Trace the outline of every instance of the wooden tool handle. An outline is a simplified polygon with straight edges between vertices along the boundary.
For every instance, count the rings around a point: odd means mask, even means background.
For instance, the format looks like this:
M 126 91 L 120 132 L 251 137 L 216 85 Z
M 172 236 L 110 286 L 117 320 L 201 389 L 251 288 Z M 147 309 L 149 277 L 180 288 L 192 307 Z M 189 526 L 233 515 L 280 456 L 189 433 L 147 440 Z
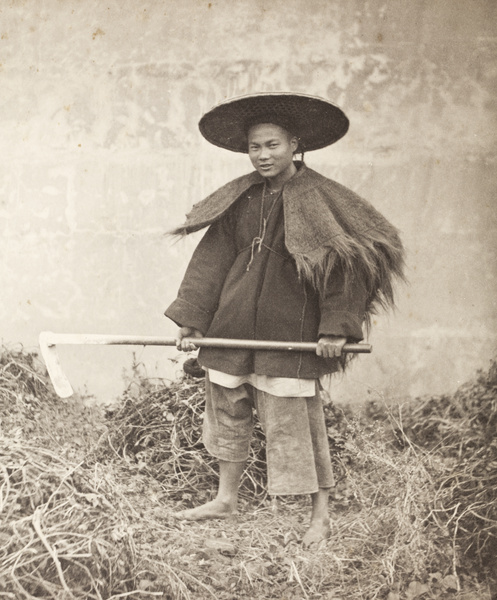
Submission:
M 108 345 L 135 345 L 176 346 L 176 338 L 170 337 L 93 334 L 60 334 L 49 332 L 42 332 L 44 343 L 49 346 L 54 346 L 60 344 L 70 344 L 74 345 L 83 344 Z M 183 338 L 187 343 L 191 343 L 198 347 L 211 347 L 235 349 L 270 350 L 289 351 L 305 351 L 316 352 L 317 343 L 310 342 L 295 342 L 251 340 L 220 338 Z M 370 353 L 372 349 L 371 344 L 353 343 L 344 344 L 343 351 L 349 353 Z

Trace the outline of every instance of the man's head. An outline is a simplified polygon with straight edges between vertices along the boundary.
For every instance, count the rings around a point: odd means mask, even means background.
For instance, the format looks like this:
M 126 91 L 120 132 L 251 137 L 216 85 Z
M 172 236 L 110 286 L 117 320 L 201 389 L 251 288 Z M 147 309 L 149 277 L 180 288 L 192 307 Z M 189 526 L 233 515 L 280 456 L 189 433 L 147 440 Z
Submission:
M 250 127 L 247 133 L 248 155 L 255 169 L 264 177 L 271 181 L 273 187 L 279 187 L 294 174 L 296 169 L 292 158 L 298 147 L 298 138 L 282 127 L 272 123 L 259 123 Z

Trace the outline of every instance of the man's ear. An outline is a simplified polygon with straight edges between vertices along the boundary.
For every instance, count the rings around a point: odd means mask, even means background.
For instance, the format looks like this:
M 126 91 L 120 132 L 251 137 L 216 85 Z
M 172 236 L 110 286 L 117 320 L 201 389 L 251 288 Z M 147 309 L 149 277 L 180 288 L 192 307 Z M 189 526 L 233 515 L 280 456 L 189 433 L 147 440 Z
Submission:
M 299 144 L 299 141 L 297 137 L 292 137 L 292 139 L 290 141 L 291 146 L 294 154 L 297 152 Z

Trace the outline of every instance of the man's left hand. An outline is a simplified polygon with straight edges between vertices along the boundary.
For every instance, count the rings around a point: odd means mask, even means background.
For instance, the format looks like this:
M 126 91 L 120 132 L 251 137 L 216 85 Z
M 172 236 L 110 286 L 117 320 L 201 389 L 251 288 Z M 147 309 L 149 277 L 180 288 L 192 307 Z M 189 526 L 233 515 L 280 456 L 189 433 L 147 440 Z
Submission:
M 316 350 L 316 354 L 325 358 L 341 357 L 343 347 L 347 341 L 347 338 L 338 336 L 322 336 L 318 341 Z

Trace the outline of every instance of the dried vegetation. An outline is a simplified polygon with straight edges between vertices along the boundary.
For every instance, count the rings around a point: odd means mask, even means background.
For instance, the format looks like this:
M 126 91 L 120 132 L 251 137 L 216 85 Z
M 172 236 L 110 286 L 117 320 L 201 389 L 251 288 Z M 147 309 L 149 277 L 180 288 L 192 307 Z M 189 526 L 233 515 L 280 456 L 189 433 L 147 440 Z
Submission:
M 491 599 L 497 536 L 497 407 L 497 364 L 452 395 L 427 398 L 397 406 L 369 402 L 358 415 L 329 403 L 326 408 L 330 444 L 339 481 L 331 505 L 335 524 L 330 541 L 309 552 L 298 542 L 308 523 L 309 501 L 301 498 L 269 499 L 265 491 L 265 451 L 263 434 L 257 428 L 250 460 L 243 481 L 239 515 L 230 520 L 201 523 L 176 522 L 170 515 L 176 508 L 190 506 L 210 498 L 216 486 L 216 465 L 203 448 L 200 437 L 203 403 L 203 381 L 186 376 L 169 385 L 147 380 L 136 365 L 126 394 L 105 413 L 81 400 L 62 401 L 55 397 L 37 357 L 22 350 L 3 349 L 0 360 L 0 598 L 83 599 L 153 598 L 176 599 L 323 599 L 332 600 Z

